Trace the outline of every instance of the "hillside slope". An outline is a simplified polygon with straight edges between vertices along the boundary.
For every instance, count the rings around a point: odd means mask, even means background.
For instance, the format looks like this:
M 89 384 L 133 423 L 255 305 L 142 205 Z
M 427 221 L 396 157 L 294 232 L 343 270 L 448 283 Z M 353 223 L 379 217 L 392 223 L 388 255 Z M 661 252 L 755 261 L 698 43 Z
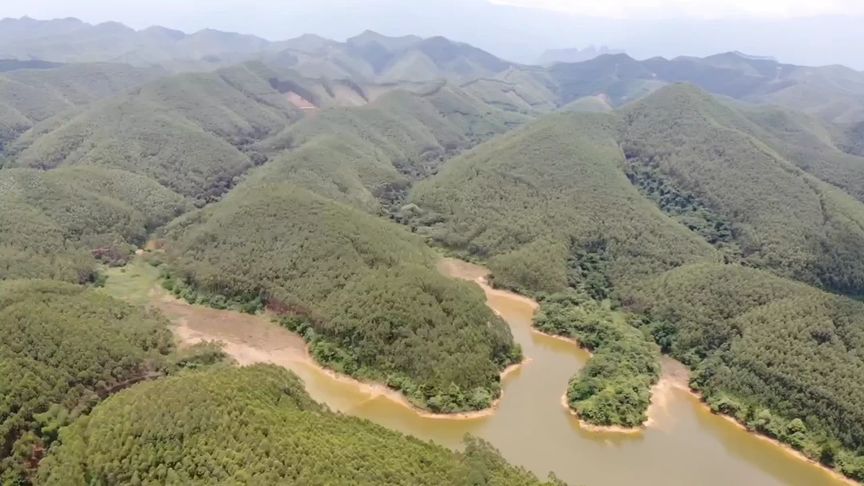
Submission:
M 25 484 L 33 465 L 57 437 L 58 429 L 85 414 L 114 388 L 146 377 L 164 365 L 166 355 L 173 349 L 173 341 L 164 319 L 110 298 L 74 285 L 47 281 L 0 281 L 0 391 L 3 397 L 0 407 L 0 479 L 7 484 Z
M 798 167 L 822 180 L 842 189 L 859 201 L 864 201 L 864 154 L 856 152 L 855 143 L 864 143 L 864 137 L 854 133 L 854 127 L 843 137 L 842 132 L 844 127 L 823 122 L 813 117 L 797 112 L 777 107 L 752 107 L 744 105 L 738 109 L 752 124 L 739 123 L 740 129 L 763 141 Z
M 566 260 L 578 252 L 594 252 L 610 264 L 604 271 L 612 282 L 627 276 L 648 275 L 712 255 L 697 240 L 722 248 L 725 258 L 851 295 L 864 291 L 864 204 L 801 169 L 771 146 L 775 146 L 803 161 L 809 159 L 795 148 L 818 150 L 817 139 L 827 145 L 828 135 L 808 130 L 812 143 L 799 136 L 797 145 L 782 143 L 781 133 L 763 118 L 771 116 L 771 110 L 737 110 L 686 84 L 663 88 L 613 115 L 568 114 L 543 119 L 522 130 L 484 145 L 446 164 L 441 173 L 417 186 L 410 199 L 422 210 L 412 221 L 439 243 L 481 258 L 487 258 L 503 284 L 550 292 L 566 285 Z M 835 150 L 808 168 L 816 175 L 847 174 L 858 170 L 852 156 Z M 553 254 L 526 267 L 525 254 Z M 516 269 L 541 287 L 535 288 L 512 277 Z
M 92 165 L 122 169 L 147 176 L 178 193 L 203 203 L 217 198 L 233 185 L 233 179 L 255 164 L 263 161 L 262 156 L 245 150 L 251 143 L 279 131 L 298 117 L 297 109 L 270 86 L 258 71 L 249 66 L 239 66 L 216 73 L 181 75 L 150 83 L 131 93 L 100 102 L 75 115 L 62 119 L 50 119 L 34 127 L 11 147 L 9 157 L 14 165 L 47 169 L 71 165 Z
M 497 284 L 539 294 L 544 302 L 536 323 L 545 330 L 579 338 L 588 346 L 604 349 L 603 328 L 613 324 L 597 301 L 611 297 L 640 318 L 631 321 L 668 351 L 696 369 L 693 383 L 717 411 L 733 415 L 749 427 L 776 438 L 856 478 L 864 478 L 859 410 L 862 399 L 862 303 L 806 285 L 815 284 L 833 292 L 861 293 L 864 204 L 801 169 L 771 146 L 783 147 L 774 109 L 739 109 L 720 103 L 693 86 L 674 84 L 608 115 L 575 113 L 548 116 L 447 162 L 440 173 L 418 184 L 411 193 L 411 224 L 438 244 L 488 262 Z M 570 391 L 571 405 L 585 413 L 584 397 L 608 387 L 600 407 L 588 407 L 590 420 L 600 417 L 601 423 L 639 423 L 651 381 L 650 349 L 641 345 L 637 339 L 619 339 L 616 344 L 647 350 L 643 355 L 620 353 L 574 378 Z M 805 129 L 808 136 L 829 143 L 816 129 Z M 806 137 L 784 150 L 807 146 Z M 633 374 L 615 375 L 615 371 L 629 368 Z M 611 415 L 620 408 L 626 420 Z
M 648 328 L 668 351 L 696 369 L 692 384 L 703 393 L 714 410 L 731 415 L 755 430 L 781 440 L 858 480 L 864 480 L 864 456 L 861 452 L 864 441 L 864 419 L 861 415 L 864 391 L 860 377 L 864 374 L 864 303 L 834 295 L 757 270 L 731 265 L 700 264 L 681 267 L 644 282 L 627 299 L 627 305 L 649 315 L 653 326 Z
M 546 117 L 518 131 L 487 143 L 447 163 L 439 174 L 417 185 L 409 199 L 422 210 L 412 223 L 439 243 L 477 258 L 488 259 L 497 284 L 529 291 L 557 291 L 572 285 L 602 285 L 607 293 L 612 286 L 689 262 L 718 259 L 720 255 L 697 236 L 668 218 L 632 186 L 623 172 L 624 156 L 616 141 L 618 121 L 610 115 L 563 114 Z M 602 268 L 580 268 L 578 259 L 594 258 Z M 597 272 L 602 272 L 604 283 L 590 281 Z
M 313 355 L 321 362 L 344 373 L 384 382 L 399 390 L 419 406 L 440 412 L 486 408 L 500 393 L 499 372 L 522 357 L 506 325 L 486 308 L 481 291 L 468 284 L 447 279 L 434 271 L 434 256 L 416 237 L 396 225 L 350 207 L 313 194 L 295 185 L 281 184 L 239 186 L 227 199 L 174 222 L 165 232 L 168 264 L 172 278 L 165 285 L 189 300 L 223 306 L 230 302 L 261 303 L 285 317 L 285 324 L 304 335 L 311 343 Z
M 864 255 L 864 205 L 841 191 L 804 172 L 764 142 L 738 128 L 744 118 L 736 111 L 715 101 L 707 94 L 689 85 L 675 85 L 663 89 L 622 111 L 625 122 L 621 142 L 634 176 L 645 192 L 667 191 L 669 199 L 695 197 L 729 226 L 743 262 L 752 266 L 769 269 L 779 274 L 841 292 L 860 293 L 864 288 L 864 268 L 859 263 Z M 680 202 L 666 202 L 671 206 Z
M 30 169 L 0 169 L 0 202 L 3 208 L 0 215 L 0 278 L 51 278 L 75 283 L 95 280 L 97 260 L 114 264 L 124 263 L 131 253 L 130 245 L 141 245 L 150 231 L 166 223 L 190 207 L 183 198 L 147 178 L 123 171 L 89 167 L 70 167 L 47 172 Z
M 684 82 L 693 84 L 711 93 L 753 103 L 778 105 L 810 114 L 833 123 L 848 124 L 864 121 L 864 104 L 861 100 L 864 93 L 864 74 L 841 66 L 808 67 L 785 64 L 770 60 L 753 58 L 737 52 L 729 52 L 701 58 L 683 57 L 668 59 L 659 57 L 638 61 L 624 54 L 605 55 L 580 63 L 559 63 L 548 68 L 549 75 L 558 86 L 559 104 L 565 104 L 582 97 L 604 94 L 617 106 L 642 97 L 665 85 Z
M 291 126 L 258 146 L 260 150 L 273 154 L 270 162 L 249 176 L 249 184 L 277 181 L 293 182 L 321 195 L 373 212 L 380 211 L 403 199 L 405 191 L 413 182 L 436 172 L 442 161 L 465 149 L 528 120 L 528 116 L 502 111 L 490 106 L 457 88 L 446 85 L 429 92 L 416 94 L 401 90 L 392 91 L 365 106 L 326 109 Z
M 157 69 L 136 69 L 126 64 L 95 64 L 59 65 L 36 69 L 13 69 L 0 73 L 0 154 L 9 142 L 34 125 L 55 115 L 82 107 L 100 99 L 119 94 L 158 78 L 164 73 Z
M 277 367 L 261 366 L 201 372 L 145 383 L 117 395 L 61 434 L 62 445 L 51 453 L 39 470 L 39 480 L 46 483 L 102 481 L 112 483 L 158 482 L 193 484 L 232 483 L 317 485 L 334 484 L 462 485 L 481 484 L 526 486 L 542 484 L 530 472 L 508 465 L 495 450 L 482 441 L 470 439 L 464 452 L 456 452 L 394 432 L 366 421 L 332 413 L 310 399 L 297 376 Z M 126 446 L 129 435 L 152 437 L 152 441 Z

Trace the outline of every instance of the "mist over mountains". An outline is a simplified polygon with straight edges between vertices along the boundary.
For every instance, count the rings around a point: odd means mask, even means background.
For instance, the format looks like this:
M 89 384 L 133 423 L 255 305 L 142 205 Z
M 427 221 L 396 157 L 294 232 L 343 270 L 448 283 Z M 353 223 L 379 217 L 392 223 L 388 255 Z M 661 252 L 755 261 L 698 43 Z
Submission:
M 114 21 L 95 25 L 72 18 L 44 21 L 25 18 L 0 20 L 0 58 L 29 62 L 78 63 L 121 63 L 137 67 L 163 69 L 169 72 L 208 71 L 248 61 L 260 61 L 280 73 L 290 72 L 296 86 L 297 79 L 338 80 L 362 102 L 368 102 L 376 88 L 364 93 L 363 84 L 436 82 L 446 80 L 461 84 L 487 102 L 491 92 L 510 89 L 498 103 L 523 105 L 522 110 L 532 110 L 541 105 L 558 106 L 602 94 L 600 109 L 610 109 L 645 95 L 668 83 L 690 82 L 713 93 L 745 101 L 776 104 L 808 112 L 842 124 L 854 124 L 864 119 L 864 74 L 844 66 L 808 67 L 778 62 L 774 58 L 733 51 L 703 57 L 681 56 L 670 58 L 652 57 L 642 61 L 607 48 L 547 51 L 545 61 L 551 66 L 543 68 L 507 61 L 473 45 L 438 36 L 405 35 L 393 38 L 368 29 L 341 42 L 313 34 L 304 34 L 288 40 L 270 41 L 260 37 L 207 29 L 190 34 L 161 27 L 136 30 Z M 315 94 L 316 87 L 307 84 L 290 90 L 319 107 L 322 97 L 347 99 L 334 95 L 332 87 Z M 499 85 L 491 91 L 486 85 L 493 81 Z M 526 86 L 535 93 L 525 95 Z M 566 62 L 586 58 L 585 62 Z
M 570 411 L 591 426 L 644 428 L 666 353 L 693 371 L 685 381 L 712 409 L 813 459 L 857 481 L 864 481 L 864 187 L 864 72 L 832 62 L 855 59 L 843 43 L 821 52 L 830 37 L 790 39 L 796 21 L 748 25 L 735 40 L 733 21 L 639 22 L 588 19 L 473 1 L 420 3 L 331 1 L 344 7 L 337 19 L 319 4 L 285 8 L 295 21 L 252 14 L 260 29 L 207 10 L 199 21 L 265 37 L 194 27 L 168 15 L 159 24 L 182 25 L 192 33 L 161 27 L 24 18 L 0 20 L 0 391 L 0 484 L 139 484 L 144 483 L 532 485 L 550 468 L 579 485 L 594 456 L 574 454 Z M 579 369 L 551 361 L 570 381 L 542 383 L 549 396 L 527 388 L 526 404 L 544 404 L 568 421 L 526 430 L 525 451 L 505 455 L 469 437 L 457 453 L 350 417 L 371 401 L 333 415 L 304 392 L 302 382 L 258 343 L 178 347 L 187 312 L 201 312 L 206 325 L 259 328 L 266 343 L 279 331 L 306 365 L 382 387 L 424 416 L 495 412 L 503 391 L 502 373 L 532 356 L 524 334 L 487 306 L 484 290 L 441 271 L 441 253 L 486 266 L 489 285 L 536 300 L 535 328 L 577 341 L 593 352 Z M 652 471 L 617 466 L 598 473 L 612 478 L 622 469 L 658 476 L 657 484 L 692 484 L 679 456 L 662 450 Z M 672 430 L 693 453 L 690 466 L 749 463 L 748 448 L 730 455 L 692 446 L 693 434 Z M 765 484 L 777 470 L 750 463 L 747 484 Z M 548 467 L 531 465 L 543 447 L 565 453 Z M 510 432 L 525 418 L 547 414 L 533 408 L 503 426 Z M 752 32 L 761 25 L 777 42 L 760 44 Z M 262 356 L 273 366 L 235 369 L 231 361 L 258 363 Z M 572 48 L 599 42 L 624 52 Z M 698 432 L 715 445 L 718 431 Z M 721 473 L 705 484 L 731 482 Z M 534 64 L 547 47 L 547 62 Z
M 604 45 L 623 50 L 637 58 L 684 55 L 699 56 L 734 50 L 760 55 L 771 55 L 784 62 L 806 65 L 844 64 L 857 69 L 864 69 L 864 62 L 858 46 L 864 44 L 863 19 L 856 15 L 769 19 L 751 18 L 708 19 L 676 17 L 670 12 L 670 18 L 617 20 L 536 9 L 493 4 L 483 0 L 446 0 L 427 2 L 327 0 L 313 3 L 289 0 L 275 7 L 264 1 L 256 2 L 254 22 L 228 8 L 212 8 L 203 13 L 189 5 L 158 12 L 149 7 L 124 4 L 94 7 L 83 5 L 51 11 L 66 12 L 92 22 L 119 20 L 140 30 L 155 25 L 164 25 L 190 32 L 211 28 L 253 34 L 272 40 L 283 40 L 311 32 L 325 37 L 343 40 L 366 28 L 391 35 L 443 36 L 464 41 L 505 58 L 523 63 L 534 62 L 547 49 L 580 48 L 590 45 Z

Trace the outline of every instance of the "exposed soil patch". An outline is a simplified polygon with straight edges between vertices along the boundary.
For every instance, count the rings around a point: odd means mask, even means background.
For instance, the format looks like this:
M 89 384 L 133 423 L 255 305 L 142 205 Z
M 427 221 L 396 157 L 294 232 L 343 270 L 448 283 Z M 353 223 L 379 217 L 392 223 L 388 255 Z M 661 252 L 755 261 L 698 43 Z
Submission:
M 286 96 L 289 102 L 299 109 L 305 111 L 317 111 L 318 107 L 314 105 L 311 101 L 292 91 L 286 92 Z

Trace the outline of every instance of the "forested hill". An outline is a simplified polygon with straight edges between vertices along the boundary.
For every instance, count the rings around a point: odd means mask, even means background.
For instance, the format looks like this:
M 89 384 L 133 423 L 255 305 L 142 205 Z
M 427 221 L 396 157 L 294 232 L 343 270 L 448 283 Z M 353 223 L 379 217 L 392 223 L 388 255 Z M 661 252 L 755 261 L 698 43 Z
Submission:
M 864 205 L 838 189 L 806 173 L 771 147 L 772 142 L 765 142 L 741 130 L 741 114 L 716 102 L 707 94 L 685 84 L 663 89 L 642 101 L 624 109 L 621 145 L 630 168 L 632 178 L 648 196 L 658 200 L 670 213 L 694 210 L 697 203 L 731 231 L 730 241 L 736 245 L 741 261 L 750 266 L 769 269 L 779 274 L 843 293 L 860 294 L 864 289 L 864 268 L 860 263 L 864 254 Z M 772 119 L 762 122 L 770 126 Z M 818 176 L 822 171 L 812 170 Z
M 242 65 L 215 73 L 180 75 L 156 81 L 126 94 L 92 104 L 84 110 L 44 121 L 25 134 L 7 148 L 7 157 L 13 161 L 11 165 L 44 169 L 83 164 L 120 169 L 147 176 L 175 192 L 203 203 L 216 198 L 232 186 L 232 179 L 263 160 L 261 155 L 249 150 L 250 144 L 280 130 L 299 115 L 298 110 L 268 84 L 268 71 L 257 66 Z
M 581 251 L 602 254 L 605 276 L 615 283 L 663 271 L 688 262 L 721 259 L 719 253 L 697 235 L 666 217 L 654 204 L 642 197 L 623 172 L 624 156 L 616 141 L 617 119 L 610 115 L 564 114 L 548 117 L 514 133 L 480 146 L 468 153 L 449 162 L 439 174 L 417 185 L 410 198 L 421 210 L 412 223 L 438 243 L 462 252 L 471 257 L 488 259 L 496 284 L 527 291 L 556 291 L 573 284 L 577 276 L 568 271 L 568 261 Z
M 36 124 L 58 114 L 73 111 L 94 101 L 123 93 L 165 74 L 162 70 L 154 68 L 135 68 L 122 64 L 84 64 L 54 65 L 36 68 L 24 63 L 19 68 L 8 62 L 7 68 L 0 73 L 0 153 L 6 144 Z
M 548 116 L 447 162 L 440 173 L 416 185 L 409 199 L 415 206 L 408 222 L 432 241 L 471 258 L 487 260 L 496 284 L 536 294 L 544 300 L 538 325 L 549 331 L 585 339 L 588 346 L 603 346 L 608 342 L 589 333 L 613 324 L 584 296 L 610 300 L 638 317 L 633 322 L 665 349 L 697 370 L 694 382 L 716 410 L 733 415 L 753 429 L 784 441 L 856 478 L 864 478 L 861 435 L 855 410 L 863 404 L 858 384 L 864 369 L 860 302 L 836 294 L 861 294 L 864 203 L 817 177 L 850 168 L 827 155 L 818 166 L 802 166 L 802 152 L 783 150 L 778 135 L 788 136 L 777 121 L 777 108 L 739 108 L 719 102 L 693 86 L 675 84 L 610 114 L 574 113 Z M 591 408 L 592 417 L 639 416 L 632 397 L 648 391 L 650 372 L 642 385 L 624 379 L 611 370 L 650 370 L 634 342 L 621 363 L 604 356 L 605 378 L 579 387 L 577 405 L 607 386 L 612 395 L 602 395 L 605 409 Z M 807 118 L 782 112 L 804 129 Z M 807 132 L 827 145 L 823 131 Z M 580 319 L 569 325 L 567 315 Z
M 375 86 L 341 83 L 342 91 L 325 81 L 256 63 L 249 63 L 212 72 L 166 77 L 42 121 L 7 147 L 4 175 L 12 214 L 4 242 L 4 277 L 54 278 L 79 283 L 101 283 L 96 262 L 119 265 L 159 227 L 196 207 L 207 206 L 177 220 L 165 231 L 167 288 L 192 301 L 255 311 L 266 305 L 285 316 L 286 324 L 305 333 L 318 360 L 340 371 L 383 382 L 404 392 L 416 405 L 444 413 L 488 407 L 500 393 L 499 372 L 522 357 L 506 326 L 483 305 L 483 294 L 436 274 L 433 254 L 407 230 L 376 216 L 398 208 L 412 183 L 435 172 L 446 158 L 529 120 L 530 107 L 501 109 L 450 83 L 413 86 Z M 260 235 L 273 230 L 272 240 Z M 41 230 L 50 237 L 35 238 Z
M 96 263 L 121 264 L 126 262 L 136 247 L 143 245 L 151 231 L 167 223 L 191 207 L 186 200 L 150 179 L 123 171 L 93 167 L 71 167 L 48 171 L 25 169 L 0 169 L 0 203 L 4 209 L 0 213 L 0 279 L 19 278 L 49 278 L 77 283 L 94 282 L 99 280 Z
M 408 188 L 415 182 L 436 172 L 444 160 L 468 148 L 530 120 L 528 115 L 498 109 L 489 105 L 464 90 L 444 85 L 429 92 L 416 94 L 400 90 L 385 94 L 367 105 L 358 107 L 334 107 L 288 127 L 261 144 L 262 149 L 274 154 L 268 164 L 250 175 L 247 185 L 277 181 L 296 183 L 318 194 L 374 213 L 386 210 L 403 201 Z
M 846 296 L 864 295 L 864 120 L 861 74 L 841 68 L 804 68 L 728 54 L 703 58 L 635 60 L 619 55 L 549 67 L 517 66 L 471 46 L 442 38 L 388 37 L 369 31 L 341 43 L 309 35 L 279 43 L 211 30 L 189 35 L 160 28 L 135 31 L 121 25 L 23 20 L 0 22 L 0 86 L 0 328 L 0 405 L 2 481 L 156 482 L 244 482 L 446 484 L 534 484 L 536 479 L 507 465 L 483 443 L 473 442 L 456 454 L 323 409 L 304 394 L 296 377 L 272 368 L 233 369 L 210 346 L 192 360 L 175 349 L 162 316 L 103 297 L 90 288 L 104 284 L 104 265 L 122 266 L 149 241 L 165 289 L 192 303 L 253 312 L 268 310 L 280 323 L 305 337 L 316 360 L 339 372 L 387 385 L 428 411 L 448 413 L 488 408 L 501 393 L 500 372 L 523 358 L 505 323 L 487 308 L 479 288 L 438 274 L 434 246 L 490 266 L 494 284 L 537 296 L 542 306 L 536 324 L 544 330 L 577 338 L 595 351 L 595 360 L 570 382 L 567 400 L 589 422 L 634 426 L 642 423 L 663 350 L 688 363 L 709 405 L 858 479 L 864 479 L 862 304 Z
M 34 465 L 56 439 L 59 428 L 84 415 L 115 387 L 124 387 L 165 370 L 174 345 L 164 318 L 75 285 L 46 281 L 0 281 L 0 389 L 3 399 L 0 406 L 0 480 L 5 484 L 19 484 L 32 474 Z
M 219 483 L 315 485 L 338 484 L 375 485 L 469 485 L 484 484 L 525 486 L 545 484 L 524 470 L 508 465 L 489 444 L 471 438 L 463 452 L 453 452 L 440 446 L 413 439 L 363 420 L 332 413 L 310 399 L 296 376 L 282 369 L 266 365 L 238 369 L 197 372 L 140 385 L 117 395 L 96 408 L 90 416 L 61 431 L 62 445 L 45 461 L 39 471 L 38 482 L 84 484 L 95 482 L 137 484 L 155 482 L 173 484 L 208 484 Z M 153 438 L 147 442 L 129 442 L 129 436 Z
M 860 481 L 864 480 L 864 434 L 861 402 L 864 398 L 861 376 L 864 372 L 864 303 L 828 293 L 754 269 L 733 265 L 692 265 L 682 267 L 641 283 L 626 299 L 628 307 L 650 316 L 646 329 L 670 352 L 692 366 L 696 372 L 691 384 L 702 392 L 713 410 L 735 417 L 751 429 L 783 441 L 828 466 L 835 466 L 844 473 Z
M 283 183 L 237 188 L 226 200 L 173 223 L 166 232 L 167 265 L 172 278 L 165 285 L 190 301 L 223 307 L 235 302 L 249 309 L 262 304 L 285 316 L 284 323 L 311 341 L 313 355 L 322 363 L 344 373 L 383 382 L 402 392 L 418 406 L 442 413 L 485 408 L 500 394 L 499 372 L 522 357 L 505 324 L 485 307 L 483 293 L 469 285 L 442 277 L 434 269 L 434 254 L 424 247 L 421 240 L 399 226 L 334 201 L 317 196 L 297 186 Z
M 421 208 L 420 229 L 442 244 L 479 257 L 488 258 L 501 284 L 532 290 L 552 291 L 567 287 L 567 260 L 580 252 L 600 253 L 611 285 L 695 261 L 737 261 L 843 293 L 857 294 L 864 290 L 864 269 L 859 265 L 863 240 L 864 205 L 849 195 L 802 170 L 771 147 L 778 141 L 763 142 L 754 135 L 775 129 L 752 108 L 742 113 L 691 86 L 678 85 L 665 88 L 611 115 L 573 114 L 553 116 L 474 150 L 448 163 L 441 173 L 419 184 L 410 199 Z
M 614 107 L 642 97 L 664 85 L 683 82 L 693 84 L 715 94 L 753 103 L 778 105 L 808 113 L 841 125 L 860 123 L 864 118 L 864 74 L 842 66 L 809 67 L 784 64 L 771 60 L 755 59 L 733 51 L 703 58 L 685 57 L 666 59 L 660 57 L 639 61 L 624 54 L 604 55 L 586 62 L 554 65 L 547 70 L 557 86 L 561 104 L 602 93 Z

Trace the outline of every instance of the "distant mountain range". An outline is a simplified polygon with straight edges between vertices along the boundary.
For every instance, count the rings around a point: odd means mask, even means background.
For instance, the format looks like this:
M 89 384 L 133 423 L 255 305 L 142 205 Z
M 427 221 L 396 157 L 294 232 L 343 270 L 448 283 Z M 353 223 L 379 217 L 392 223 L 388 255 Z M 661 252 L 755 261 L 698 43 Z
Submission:
M 135 30 L 117 22 L 109 22 L 93 25 L 74 18 L 50 20 L 39 20 L 26 17 L 18 19 L 0 19 L 0 57 L 30 60 L 34 59 L 59 62 L 121 62 L 139 66 L 159 64 L 172 70 L 195 70 L 211 68 L 243 61 L 269 50 L 278 50 L 279 46 L 255 36 L 224 32 L 208 29 L 191 34 L 161 27 L 152 27 L 142 30 Z
M 364 103 L 396 85 L 422 91 L 424 83 L 450 81 L 486 102 L 517 112 L 547 111 L 568 105 L 568 109 L 607 110 L 642 97 L 667 84 L 687 81 L 715 94 L 750 102 L 775 104 L 817 115 L 833 122 L 855 126 L 864 120 L 864 73 L 841 66 L 805 67 L 781 63 L 771 58 L 731 52 L 705 57 L 652 58 L 640 61 L 602 46 L 548 51 L 541 61 L 550 67 L 535 67 L 509 62 L 473 46 L 439 37 L 387 36 L 369 30 L 341 42 L 310 34 L 275 43 L 258 37 L 207 29 L 191 34 L 160 27 L 135 30 L 115 22 L 92 25 L 73 18 L 43 21 L 28 18 L 0 20 L 0 59 L 14 60 L 0 64 L 0 69 L 55 67 L 55 63 L 107 62 L 128 64 L 140 68 L 158 67 L 168 72 L 208 71 L 248 61 L 260 61 L 290 83 L 279 84 L 280 91 L 292 93 L 311 105 Z
M 625 346 L 610 353 L 602 344 L 566 391 L 568 403 L 584 420 L 600 423 L 641 424 L 658 371 L 660 347 L 695 370 L 693 384 L 713 408 L 862 482 L 864 474 L 864 303 L 843 296 L 864 296 L 864 73 L 842 66 L 804 67 L 734 51 L 703 57 L 635 59 L 627 54 L 564 50 L 549 55 L 564 61 L 601 54 L 581 62 L 529 65 L 510 62 L 469 44 L 434 36 L 386 36 L 369 30 L 341 42 L 310 34 L 279 42 L 207 29 L 191 34 L 158 27 L 136 31 L 116 22 L 92 25 L 74 19 L 42 20 L 0 20 L 0 280 L 41 280 L 0 284 L 0 370 L 0 389 L 10 390 L 12 414 L 1 412 L 0 482 L 26 483 L 43 451 L 48 457 L 38 478 L 95 477 L 120 463 L 114 482 L 166 481 L 166 466 L 130 437 L 119 395 L 80 416 L 66 405 L 89 407 L 142 370 L 173 370 L 182 362 L 169 356 L 150 362 L 161 344 L 139 332 L 111 342 L 115 327 L 126 329 L 132 310 L 93 293 L 88 304 L 75 299 L 77 284 L 105 284 L 104 265 L 122 265 L 149 241 L 143 258 L 158 265 L 162 288 L 189 302 L 253 312 L 267 308 L 308 340 L 313 358 L 336 371 L 389 386 L 428 412 L 451 413 L 488 408 L 501 393 L 500 371 L 522 358 L 513 336 L 486 307 L 482 291 L 438 274 L 431 244 L 489 265 L 496 285 L 538 296 L 547 329 L 573 337 L 588 330 Z M 289 464 L 331 464 L 333 456 L 306 436 L 339 445 L 342 437 L 307 428 L 287 431 L 286 441 L 257 441 Z M 208 437 L 185 429 L 190 468 L 174 472 L 201 479 L 200 457 L 219 475 L 247 451 L 245 442 L 216 455 L 194 448 Z M 453 484 L 463 477 L 494 484 L 533 484 L 489 469 L 504 460 L 484 451 L 478 467 L 423 481 L 410 469 L 412 484 Z M 376 462 L 334 462 L 351 466 L 318 476 L 322 482 L 382 483 L 355 474 L 381 471 Z M 271 483 L 296 479 L 297 468 L 279 468 L 266 477 L 236 476 L 238 481 Z M 235 436 L 250 435 L 256 426 L 237 422 L 227 404 L 210 415 L 240 424 Z M 99 431 L 120 431 L 106 436 L 110 458 L 84 439 Z M 170 402 L 158 418 L 181 416 L 192 405 Z M 213 369 L 214 390 L 226 387 L 228 366 Z M 205 375 L 191 371 L 151 383 L 187 377 L 190 388 Z M 108 276 L 108 286 L 126 287 L 120 270 Z M 218 421 L 201 422 L 201 430 L 225 430 Z M 170 336 L 162 320 L 144 326 Z M 123 393 L 152 394 L 137 383 Z M 106 323 L 96 335 L 88 331 L 101 317 Z M 399 451 L 402 440 L 380 436 Z M 411 456 L 406 465 L 430 466 Z M 611 306 L 633 316 L 607 314 Z
M 538 58 L 537 63 L 541 65 L 549 65 L 557 63 L 568 63 L 588 61 L 604 54 L 623 54 L 624 50 L 611 49 L 606 46 L 594 46 L 592 45 L 582 49 L 577 48 L 551 49 L 547 50 Z
M 140 67 L 159 65 L 171 71 L 191 71 L 210 70 L 254 59 L 263 59 L 281 67 L 298 69 L 309 75 L 369 79 L 385 82 L 436 78 L 441 71 L 465 80 L 494 75 L 506 69 L 510 64 L 482 50 L 439 37 L 424 39 L 416 36 L 388 37 L 371 31 L 367 31 L 342 43 L 312 35 L 305 35 L 285 41 L 273 42 L 254 36 L 207 29 L 191 34 L 156 26 L 141 30 L 135 30 L 117 22 L 108 22 L 94 25 L 72 18 L 43 21 L 25 18 L 0 20 L 0 58 L 31 61 L 44 61 L 65 63 L 98 62 L 124 63 Z

